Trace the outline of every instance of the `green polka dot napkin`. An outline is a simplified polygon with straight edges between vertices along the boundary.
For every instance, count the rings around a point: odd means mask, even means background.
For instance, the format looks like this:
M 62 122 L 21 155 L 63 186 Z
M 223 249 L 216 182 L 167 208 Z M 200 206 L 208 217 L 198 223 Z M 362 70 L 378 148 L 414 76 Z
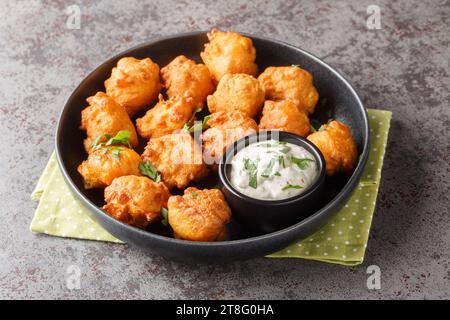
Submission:
M 300 258 L 351 266 L 361 264 L 363 260 L 369 233 L 381 176 L 381 172 L 392 113 L 387 111 L 368 109 L 371 131 L 371 148 L 367 165 L 358 186 L 345 206 L 323 227 L 311 236 L 269 256 L 273 258 Z M 30 227 L 31 231 L 56 236 L 121 243 L 121 241 L 115 238 L 90 219 L 86 208 L 74 198 L 64 180 L 57 164 L 55 154 L 52 155 L 31 196 L 32 200 L 40 200 Z

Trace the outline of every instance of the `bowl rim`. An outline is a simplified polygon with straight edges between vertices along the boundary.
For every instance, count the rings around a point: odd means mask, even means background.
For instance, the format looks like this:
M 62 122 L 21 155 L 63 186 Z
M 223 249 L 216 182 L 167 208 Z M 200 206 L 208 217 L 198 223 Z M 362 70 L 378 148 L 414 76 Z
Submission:
M 156 234 L 130 226 L 115 219 L 107 214 L 98 207 L 86 196 L 79 190 L 70 176 L 63 162 L 59 144 L 63 142 L 61 140 L 62 126 L 62 120 L 68 111 L 68 106 L 75 98 L 77 92 L 82 85 L 100 68 L 107 63 L 111 63 L 136 50 L 165 41 L 177 39 L 183 37 L 189 37 L 202 35 L 206 35 L 207 31 L 202 30 L 159 37 L 152 37 L 147 41 L 120 52 L 105 60 L 87 75 L 72 92 L 66 101 L 58 119 L 55 138 L 55 150 L 58 165 L 62 173 L 64 178 L 72 192 L 95 214 L 101 216 L 109 222 L 141 237 L 148 237 L 158 242 L 164 242 L 179 246 L 198 248 L 204 247 L 227 248 L 244 245 L 252 245 L 267 239 L 282 237 L 290 233 L 295 229 L 299 229 L 313 221 L 335 212 L 346 199 L 354 188 L 360 177 L 368 159 L 370 144 L 369 138 L 370 134 L 367 111 L 364 107 L 357 93 L 348 80 L 333 68 L 319 58 L 309 52 L 283 41 L 277 40 L 267 37 L 263 37 L 243 32 L 236 31 L 252 39 L 275 43 L 299 52 L 327 69 L 346 85 L 356 100 L 364 120 L 364 134 L 363 149 L 360 155 L 358 163 L 353 173 L 345 185 L 335 197 L 323 207 L 313 214 L 298 223 L 274 232 L 262 235 L 241 239 L 217 242 L 198 242 L 187 240 L 182 240 L 168 237 Z
M 219 169 L 218 171 L 220 180 L 224 186 L 235 196 L 243 200 L 257 205 L 280 206 L 290 205 L 304 200 L 310 196 L 318 189 L 325 178 L 325 160 L 319 149 L 311 142 L 305 138 L 290 132 L 279 130 L 262 130 L 246 136 L 229 145 L 219 164 Z M 278 135 L 279 141 L 285 141 L 286 138 L 290 138 L 296 142 L 288 142 L 304 148 L 312 154 L 318 164 L 318 173 L 312 184 L 301 193 L 287 198 L 275 200 L 269 200 L 253 198 L 239 191 L 232 185 L 227 172 L 227 166 L 231 165 L 230 162 L 237 152 L 250 145 L 258 142 L 267 141 L 272 139 L 272 132 L 274 132 Z M 263 140 L 259 140 L 260 135 L 263 136 Z

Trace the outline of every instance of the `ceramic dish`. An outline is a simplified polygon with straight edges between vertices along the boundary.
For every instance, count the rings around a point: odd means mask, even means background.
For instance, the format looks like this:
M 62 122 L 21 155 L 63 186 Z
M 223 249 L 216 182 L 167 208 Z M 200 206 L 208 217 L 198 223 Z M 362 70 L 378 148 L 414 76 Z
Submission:
M 298 240 L 306 237 L 318 229 L 343 206 L 357 184 L 365 166 L 369 148 L 369 125 L 366 111 L 353 87 L 336 71 L 318 58 L 303 50 L 282 42 L 244 34 L 252 39 L 257 52 L 256 62 L 262 71 L 268 66 L 299 64 L 314 76 L 314 84 L 321 96 L 312 118 L 325 123 L 330 115 L 346 124 L 350 127 L 358 148 L 359 157 L 357 167 L 350 176 L 342 175 L 325 178 L 320 199 L 312 206 L 304 219 L 281 230 L 256 236 L 252 230 L 244 227 L 234 219 L 229 226 L 229 235 L 226 241 L 216 242 L 195 242 L 175 239 L 168 236 L 162 228 L 155 226 L 147 230 L 141 230 L 116 220 L 101 210 L 103 203 L 103 190 L 85 190 L 81 176 L 77 173 L 77 167 L 84 159 L 86 155 L 83 146 L 83 133 L 79 128 L 81 111 L 86 105 L 86 98 L 104 89 L 103 82 L 109 77 L 111 70 L 120 58 L 127 56 L 142 58 L 149 57 L 161 66 L 168 64 L 172 59 L 181 54 L 200 62 L 199 54 L 207 41 L 206 32 L 194 32 L 153 40 L 123 52 L 103 63 L 83 80 L 68 99 L 58 121 L 56 137 L 56 151 L 58 163 L 67 182 L 74 194 L 89 210 L 91 217 L 111 234 L 129 244 L 172 258 L 186 260 L 219 262 L 260 257 L 277 251 Z M 199 187 L 218 186 L 219 179 L 198 184 Z M 137 151 L 142 152 L 145 141 L 141 141 Z

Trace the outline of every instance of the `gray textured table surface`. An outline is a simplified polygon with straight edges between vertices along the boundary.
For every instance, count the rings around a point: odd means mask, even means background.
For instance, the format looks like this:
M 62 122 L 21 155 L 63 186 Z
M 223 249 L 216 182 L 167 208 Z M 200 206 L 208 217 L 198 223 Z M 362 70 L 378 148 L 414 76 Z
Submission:
M 334 1 L 215 1 L 210 3 L 195 1 L 78 1 L 1 1 L 0 8 L 0 125 L 3 144 L 0 160 L 1 221 L 0 226 L 0 298 L 306 298 L 450 298 L 449 132 L 450 118 L 449 31 L 450 3 L 446 1 Z M 293 259 L 278 260 L 260 259 L 217 266 L 192 266 L 180 264 L 121 245 L 63 239 L 31 234 L 29 224 L 37 204 L 30 200 L 30 194 L 53 148 L 55 125 L 64 102 L 74 88 L 89 72 L 109 56 L 153 37 L 214 27 L 238 30 L 279 39 L 301 47 L 321 57 L 348 77 L 356 88 L 366 106 L 392 110 L 394 114 L 380 193 L 364 265 L 351 268 Z M 74 3 L 82 10 L 80 30 L 67 29 L 65 8 Z M 366 25 L 368 4 L 378 4 L 381 10 L 381 30 L 369 30 Z M 69 290 L 66 285 L 67 267 L 75 264 L 81 268 L 81 290 Z M 368 290 L 366 268 L 373 263 L 381 268 L 381 290 Z

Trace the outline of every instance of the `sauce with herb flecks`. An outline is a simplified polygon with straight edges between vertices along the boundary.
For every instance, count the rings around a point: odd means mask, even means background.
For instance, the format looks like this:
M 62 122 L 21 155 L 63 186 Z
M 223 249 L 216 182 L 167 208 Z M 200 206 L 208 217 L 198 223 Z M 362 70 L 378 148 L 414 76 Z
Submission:
M 268 140 L 251 144 L 240 150 L 234 157 L 231 162 L 230 179 L 231 184 L 240 192 L 252 198 L 264 200 L 279 200 L 289 198 L 303 193 L 316 179 L 318 175 L 318 168 L 314 156 L 304 148 L 295 144 L 273 140 Z

